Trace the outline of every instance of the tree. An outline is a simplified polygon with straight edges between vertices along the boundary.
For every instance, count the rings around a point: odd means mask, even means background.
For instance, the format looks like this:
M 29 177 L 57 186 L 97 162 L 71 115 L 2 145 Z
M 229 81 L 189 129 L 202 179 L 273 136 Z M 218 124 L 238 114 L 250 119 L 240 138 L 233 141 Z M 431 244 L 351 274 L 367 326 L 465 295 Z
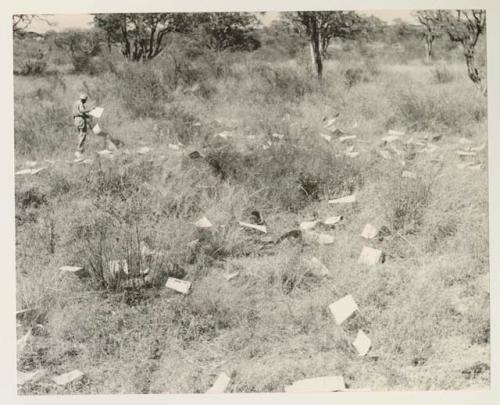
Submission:
M 188 29 L 191 15 L 187 13 L 135 13 L 125 14 L 121 13 L 119 14 L 94 14 L 94 22 L 95 26 L 103 31 L 109 48 L 116 43 L 121 44 L 121 52 L 128 59 L 132 61 L 144 61 L 152 59 L 158 55 L 163 51 L 164 47 L 165 36 L 169 33 L 174 32 L 182 32 Z
M 93 30 L 67 30 L 62 32 L 52 34 L 54 38 L 53 41 L 55 45 L 59 48 L 69 51 L 75 71 L 79 72 L 88 71 L 91 66 L 91 58 L 99 54 L 101 47 L 101 37 L 100 32 Z
M 471 10 L 438 10 L 433 21 L 437 24 L 448 34 L 450 40 L 461 44 L 464 52 L 469 77 L 476 86 L 482 91 L 485 96 L 487 95 L 487 89 L 485 73 L 478 65 L 476 49 L 480 36 L 486 33 L 486 10 L 481 10 L 473 9 Z
M 48 21 L 48 20 L 40 15 L 30 14 L 14 14 L 12 17 L 12 27 L 14 36 L 21 36 L 25 33 L 27 28 L 31 25 L 33 21 L 41 21 L 49 25 L 53 25 L 53 23 Z
M 440 25 L 436 22 L 437 12 L 433 10 L 419 10 L 414 14 L 424 29 L 423 35 L 425 43 L 426 53 L 426 59 L 427 63 L 430 63 L 433 57 L 433 44 L 435 39 L 439 37 L 442 33 Z
M 318 79 L 321 80 L 323 69 L 323 61 L 327 54 L 327 48 L 333 38 L 352 39 L 361 34 L 366 33 L 370 25 L 361 17 L 353 11 L 302 11 L 300 12 L 290 12 L 284 13 L 284 17 L 293 23 L 299 31 L 308 37 L 311 49 L 311 56 L 316 69 Z
M 260 23 L 254 14 L 245 12 L 217 12 L 215 13 L 199 13 L 194 16 L 193 26 L 197 27 L 197 31 L 200 36 L 201 41 L 206 47 L 215 51 L 230 50 L 255 50 L 261 45 L 255 34 L 255 30 Z

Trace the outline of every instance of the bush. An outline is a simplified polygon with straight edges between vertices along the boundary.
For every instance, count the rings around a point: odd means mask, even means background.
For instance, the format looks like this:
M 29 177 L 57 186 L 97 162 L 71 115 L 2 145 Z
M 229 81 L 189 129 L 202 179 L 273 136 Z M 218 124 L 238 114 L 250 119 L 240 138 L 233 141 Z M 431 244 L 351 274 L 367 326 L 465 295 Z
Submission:
M 45 73 L 47 69 L 47 64 L 44 60 L 38 59 L 26 59 L 22 64 L 20 70 L 15 73 L 26 76 L 29 75 L 41 75 Z

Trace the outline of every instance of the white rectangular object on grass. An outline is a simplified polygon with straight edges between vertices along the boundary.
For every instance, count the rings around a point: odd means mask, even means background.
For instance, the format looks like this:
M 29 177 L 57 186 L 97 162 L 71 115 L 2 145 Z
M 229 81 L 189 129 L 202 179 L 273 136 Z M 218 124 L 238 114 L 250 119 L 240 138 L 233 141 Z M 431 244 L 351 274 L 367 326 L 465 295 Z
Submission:
M 242 222 L 243 221 L 238 221 L 239 225 L 243 227 L 257 230 L 264 233 L 267 233 L 267 229 L 266 226 L 262 225 L 256 225 L 248 223 Z
M 191 282 L 186 281 L 171 277 L 169 277 L 165 285 L 165 287 L 172 289 L 183 294 L 187 294 L 191 286 Z
M 328 226 L 332 226 L 336 224 L 342 220 L 344 218 L 341 216 L 333 216 L 326 218 L 323 222 L 323 224 Z
M 230 381 L 230 378 L 226 373 L 222 372 L 218 377 L 211 388 L 205 393 L 210 394 L 220 394 L 224 393 Z
M 35 381 L 39 379 L 45 374 L 44 370 L 36 370 L 32 372 L 25 372 L 17 371 L 17 385 L 21 386 L 31 381 Z
M 365 246 L 364 246 L 358 260 L 358 263 L 368 265 L 374 265 L 380 262 L 382 257 L 382 251 L 380 250 Z
M 104 110 L 102 107 L 96 107 L 88 113 L 90 114 L 90 115 L 96 118 L 100 118 L 101 117 Z
M 366 224 L 361 234 L 362 237 L 366 239 L 373 239 L 378 233 L 378 229 L 374 226 L 370 224 Z
M 359 308 L 351 295 L 346 295 L 346 296 L 329 305 L 329 308 L 333 315 L 337 324 L 340 325 L 354 313 Z
M 300 223 L 299 228 L 304 231 L 312 229 L 316 226 L 319 221 L 315 220 L 316 221 L 304 221 Z
M 347 157 L 354 158 L 360 155 L 360 153 L 358 152 L 346 152 L 345 154 Z
M 323 133 L 319 135 L 324 139 L 329 142 L 331 141 L 332 137 L 331 135 L 325 134 L 324 135 Z
M 52 380 L 57 384 L 63 386 L 76 381 L 80 380 L 84 375 L 84 373 L 79 370 L 73 370 L 73 371 L 57 376 L 53 377 Z
M 347 135 L 345 136 L 341 136 L 339 139 L 340 142 L 344 142 L 344 141 L 356 139 L 358 137 L 355 135 Z
M 228 281 L 229 281 L 238 276 L 239 275 L 239 271 L 236 272 L 224 274 L 223 275 L 224 278 Z
M 371 347 L 371 341 L 367 335 L 360 329 L 358 332 L 357 336 L 353 343 L 353 345 L 356 349 L 358 352 L 360 356 L 364 356 L 367 354 Z
M 353 203 L 356 201 L 356 198 L 354 194 L 352 195 L 351 195 L 335 199 L 331 200 L 328 201 L 329 204 L 351 203 Z
M 345 389 L 345 384 L 344 380 L 342 376 L 327 376 L 321 377 L 301 380 L 295 382 L 289 386 L 285 386 L 285 392 L 290 393 L 324 393 L 329 392 L 340 391 Z
M 388 134 L 391 135 L 397 136 L 401 136 L 405 134 L 405 132 L 396 130 L 388 130 Z
M 100 124 L 96 124 L 92 129 L 92 130 L 95 135 L 99 135 L 102 131 L 102 130 L 99 125 Z
M 63 266 L 58 269 L 61 271 L 73 274 L 78 276 L 82 276 L 85 272 L 83 267 L 75 266 Z
M 201 218 L 193 224 L 199 228 L 205 228 L 203 229 L 209 228 L 213 226 L 211 222 L 209 221 L 207 217 L 203 217 Z
M 303 234 L 304 240 L 308 243 L 316 243 L 324 245 L 326 245 L 334 243 L 334 237 L 330 235 L 324 233 L 320 233 L 312 231 L 304 231 Z
M 313 269 L 314 270 L 318 271 L 320 275 L 325 276 L 329 275 L 329 270 L 320 260 L 315 257 L 314 257 L 310 260 L 310 264 Z

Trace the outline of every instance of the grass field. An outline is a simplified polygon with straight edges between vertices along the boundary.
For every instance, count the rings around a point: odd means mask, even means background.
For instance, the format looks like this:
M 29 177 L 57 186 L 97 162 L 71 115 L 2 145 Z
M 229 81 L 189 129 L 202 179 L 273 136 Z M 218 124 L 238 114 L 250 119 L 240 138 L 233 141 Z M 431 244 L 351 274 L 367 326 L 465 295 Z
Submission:
M 15 76 L 15 135 L 16 171 L 25 168 L 28 160 L 46 169 L 35 175 L 16 175 L 16 225 L 17 309 L 37 308 L 18 328 L 19 338 L 32 328 L 32 336 L 18 356 L 18 371 L 46 370 L 44 377 L 18 387 L 19 394 L 72 393 L 205 393 L 222 370 L 232 378 L 226 392 L 279 392 L 298 379 L 342 374 L 349 389 L 412 390 L 487 388 L 490 382 L 487 146 L 470 157 L 456 154 L 487 143 L 486 100 L 466 77 L 465 64 L 424 65 L 419 62 L 394 66 L 363 59 L 327 63 L 322 86 L 317 83 L 300 60 L 265 62 L 249 55 L 197 62 L 176 77 L 163 58 L 144 66 L 122 63 L 95 75 L 57 73 L 33 77 Z M 111 158 L 95 153 L 103 149 L 103 139 L 89 133 L 86 155 L 90 163 L 73 163 L 77 137 L 70 115 L 71 106 L 82 90 L 105 111 L 98 124 L 121 144 Z M 322 245 L 301 236 L 271 243 L 303 221 L 342 215 L 342 222 L 321 231 L 333 236 L 333 244 Z M 338 327 L 327 305 L 351 293 L 360 311 Z M 139 286 L 108 274 L 107 260 L 127 259 L 131 275 L 142 281 Z M 385 262 L 370 266 L 357 263 L 363 245 L 378 248 L 385 253 Z M 361 358 L 351 344 L 359 327 L 369 335 L 373 346 L 367 355 Z M 85 378 L 62 388 L 49 378 L 75 369 L 83 371 Z M 253 210 L 259 211 L 266 223 L 268 234 L 242 228 L 237 221 L 249 222 Z M 163 287 L 169 275 L 193 283 L 187 296 Z M 356 138 L 343 141 L 324 128 L 324 119 L 340 113 L 335 125 Z M 384 229 L 384 237 L 365 241 L 360 235 L 367 222 Z M 83 279 L 59 272 L 62 265 L 84 266 L 91 276 Z M 315 256 L 329 269 L 329 276 L 319 276 L 307 263 Z M 355 193 L 355 204 L 328 204 L 328 200 Z M 150 259 L 140 253 L 143 243 L 162 254 Z M 404 132 L 397 141 L 383 143 L 389 129 Z M 193 223 L 206 216 L 214 226 L 207 230 L 198 229 Z M 192 160 L 187 154 L 197 150 L 206 157 Z M 416 174 L 415 178 L 402 177 L 403 170 Z M 222 275 L 239 271 L 229 282 Z M 148 267 L 147 280 L 139 274 Z M 360 155 L 347 156 L 347 149 Z

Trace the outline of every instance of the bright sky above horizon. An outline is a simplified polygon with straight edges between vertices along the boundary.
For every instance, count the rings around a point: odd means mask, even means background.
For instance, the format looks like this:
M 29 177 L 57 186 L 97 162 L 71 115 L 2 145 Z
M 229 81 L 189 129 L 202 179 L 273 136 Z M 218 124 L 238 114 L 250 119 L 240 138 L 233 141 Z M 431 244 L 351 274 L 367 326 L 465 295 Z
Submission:
M 82 29 L 89 28 L 92 21 L 92 15 L 88 14 L 55 14 L 47 17 L 47 20 L 53 23 L 55 25 L 50 26 L 44 22 L 36 21 L 31 25 L 30 30 L 42 33 L 51 30 L 59 31 L 67 29 Z M 360 11 L 361 14 L 366 15 L 373 15 L 387 22 L 392 22 L 393 19 L 399 18 L 410 23 L 415 21 L 411 14 L 412 10 L 367 10 L 365 11 Z M 267 12 L 261 19 L 264 24 L 268 24 L 279 17 L 277 12 Z

